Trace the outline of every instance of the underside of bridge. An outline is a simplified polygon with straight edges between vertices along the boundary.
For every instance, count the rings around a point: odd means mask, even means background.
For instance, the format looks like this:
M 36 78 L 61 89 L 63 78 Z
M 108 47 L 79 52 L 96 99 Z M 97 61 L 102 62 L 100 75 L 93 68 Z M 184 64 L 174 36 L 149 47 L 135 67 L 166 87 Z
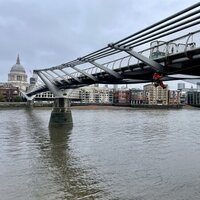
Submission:
M 80 82 L 72 79 L 70 84 L 64 80 L 58 81 L 54 84 L 59 90 L 66 89 L 73 89 L 93 84 L 97 83 L 106 84 L 125 84 L 144 83 L 153 82 L 153 75 L 156 71 L 151 67 L 143 63 L 127 66 L 114 70 L 122 77 L 116 78 L 109 74 L 105 72 L 96 73 L 94 76 L 97 80 L 95 81 L 86 76 L 79 77 Z M 170 76 L 173 75 L 180 74 L 184 75 L 188 75 L 195 76 L 195 80 L 198 75 L 200 79 L 200 48 L 196 48 L 196 49 L 188 51 L 186 55 L 186 52 L 174 54 L 169 56 L 156 59 L 154 60 L 158 63 L 161 63 L 164 67 L 164 69 L 161 73 L 163 74 L 163 80 L 165 81 L 180 80 L 184 80 L 188 79 L 188 76 L 186 78 L 182 76 Z M 49 91 L 49 86 L 45 85 L 37 90 L 31 92 L 31 96 L 32 95 L 42 92 Z

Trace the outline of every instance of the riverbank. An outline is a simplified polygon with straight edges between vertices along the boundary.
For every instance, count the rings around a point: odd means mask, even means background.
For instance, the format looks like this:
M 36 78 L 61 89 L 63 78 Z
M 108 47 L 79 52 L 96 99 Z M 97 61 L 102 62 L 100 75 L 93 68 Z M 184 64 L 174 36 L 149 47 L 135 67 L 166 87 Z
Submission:
M 130 107 L 125 106 L 127 107 L 121 106 L 105 105 L 80 105 L 76 106 L 78 105 L 75 105 L 71 106 L 72 111 L 73 109 L 86 110 L 104 110 L 102 109 L 111 110 L 117 110 L 122 109 L 126 109 L 128 110 L 133 108 L 129 106 Z
M 5 108 L 20 107 L 26 107 L 27 106 L 27 102 L 0 102 L 0 108 Z
M 99 104 L 101 105 L 95 104 L 96 105 L 87 104 L 85 105 L 72 105 L 71 107 L 72 111 L 73 109 L 86 110 L 94 110 L 111 109 L 109 110 L 118 109 L 133 109 L 129 106 L 125 106 L 127 107 L 121 106 L 105 105 Z M 0 102 L 0 109 L 17 108 L 24 108 L 28 107 L 27 104 L 27 102 Z M 52 108 L 53 104 L 43 103 L 34 103 L 33 106 L 35 108 Z
M 80 106 L 80 105 L 78 106 L 72 106 L 71 109 L 89 110 L 100 110 L 105 109 L 109 110 L 108 109 L 112 110 L 114 109 L 116 110 L 121 109 L 125 110 L 124 109 L 130 110 L 137 109 L 181 109 L 185 106 L 179 105 L 147 105 L 133 106 L 129 106 L 113 105 L 106 106 L 104 105 L 84 105 Z
M 90 110 L 110 109 L 149 109 L 180 109 L 184 108 L 191 109 L 199 109 L 194 107 L 188 105 L 184 106 L 186 105 L 120 105 L 102 104 L 83 104 L 85 105 L 77 104 L 79 105 L 72 104 L 71 109 Z M 14 108 L 19 107 L 17 108 L 24 107 L 28 107 L 27 104 L 27 102 L 0 102 L 0 108 Z M 35 103 L 34 102 L 33 107 L 38 108 L 42 107 L 45 108 L 45 107 L 50 108 L 54 105 L 53 104 L 47 103 Z
M 28 107 L 27 102 L 0 102 L 0 108 L 5 108 L 20 107 Z M 54 105 L 50 103 L 33 103 L 33 105 L 32 103 L 33 107 L 51 107 Z
M 148 109 L 181 109 L 185 106 L 181 105 L 131 105 L 132 108 Z

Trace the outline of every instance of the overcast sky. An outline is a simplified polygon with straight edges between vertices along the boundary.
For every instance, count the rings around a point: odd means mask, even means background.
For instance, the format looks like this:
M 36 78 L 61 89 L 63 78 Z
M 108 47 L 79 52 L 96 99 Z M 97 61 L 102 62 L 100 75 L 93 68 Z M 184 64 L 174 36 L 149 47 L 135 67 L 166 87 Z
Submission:
M 20 54 L 21 63 L 30 77 L 30 70 L 49 67 L 70 61 L 106 46 L 107 44 L 121 39 L 154 23 L 198 2 L 197 0 L 138 0 L 71 0 L 43 0 L 39 1 L 33 0 L 0 0 L 0 82 L 7 81 L 7 75 L 12 67 L 16 62 L 17 55 Z

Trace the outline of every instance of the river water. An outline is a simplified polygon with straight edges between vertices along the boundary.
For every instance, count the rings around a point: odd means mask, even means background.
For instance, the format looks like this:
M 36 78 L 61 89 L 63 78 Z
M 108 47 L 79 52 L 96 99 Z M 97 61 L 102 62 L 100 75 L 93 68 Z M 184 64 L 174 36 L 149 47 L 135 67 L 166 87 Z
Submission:
M 125 109 L 79 110 L 72 110 L 74 124 L 72 129 L 64 129 L 60 128 L 48 130 L 48 123 L 51 111 L 50 109 L 36 109 L 32 110 L 20 109 L 4 109 L 0 111 L 0 199 L 5 200 L 80 200 L 97 200 L 186 200 L 196 200 L 200 198 L 200 110 L 130 110 Z

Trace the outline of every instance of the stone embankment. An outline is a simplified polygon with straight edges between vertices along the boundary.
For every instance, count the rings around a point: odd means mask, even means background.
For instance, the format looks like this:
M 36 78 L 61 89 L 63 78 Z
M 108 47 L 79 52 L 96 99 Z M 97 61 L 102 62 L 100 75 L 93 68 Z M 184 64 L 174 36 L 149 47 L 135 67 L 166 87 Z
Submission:
M 4 108 L 15 107 L 26 107 L 27 103 L 28 102 L 0 102 L 0 107 Z
M 5 108 L 20 107 L 27 107 L 27 102 L 0 102 L 0 108 Z M 33 107 L 52 107 L 52 104 L 48 103 L 35 103 L 34 102 Z
M 79 109 L 90 110 L 107 109 L 122 109 L 120 108 L 127 109 L 180 109 L 184 107 L 183 105 L 122 105 L 100 104 L 83 104 L 73 105 L 72 103 L 71 109 Z M 0 102 L 0 108 L 5 108 L 22 107 L 28 107 L 27 104 L 27 102 Z M 37 102 L 39 103 L 35 103 L 31 106 L 36 107 L 51 107 L 54 105 L 51 103 L 41 103 Z

